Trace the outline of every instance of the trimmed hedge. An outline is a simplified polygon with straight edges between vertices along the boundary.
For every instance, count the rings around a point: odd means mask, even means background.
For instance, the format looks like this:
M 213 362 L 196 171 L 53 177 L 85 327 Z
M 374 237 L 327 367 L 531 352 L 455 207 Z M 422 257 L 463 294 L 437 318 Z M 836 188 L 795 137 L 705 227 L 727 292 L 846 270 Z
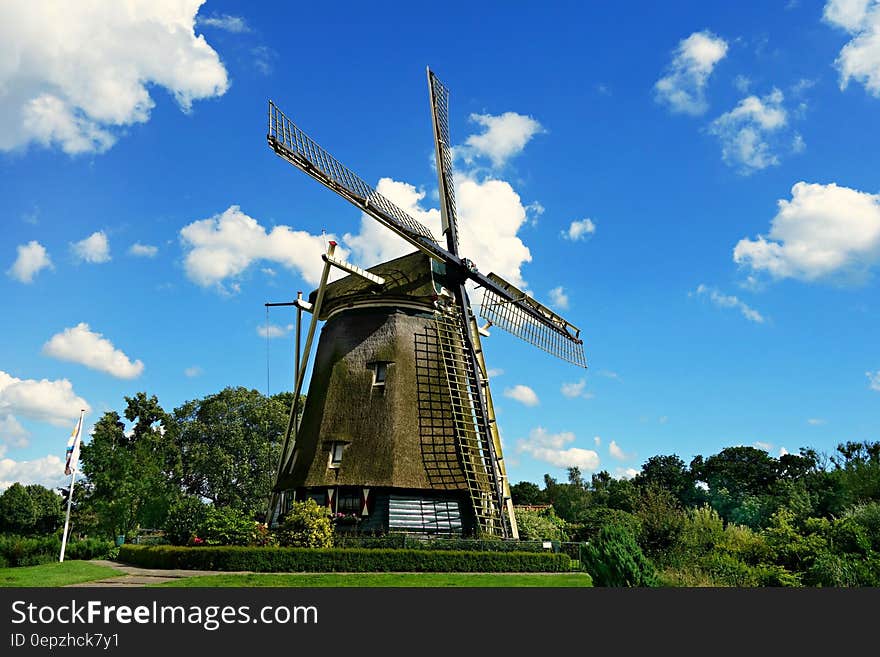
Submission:
M 541 541 L 511 540 L 487 540 L 463 538 L 445 538 L 441 537 L 423 538 L 416 538 L 401 533 L 382 536 L 372 536 L 337 534 L 334 540 L 335 546 L 341 548 L 390 549 L 501 552 L 546 552 Z
M 567 555 L 548 553 L 367 549 L 326 549 L 224 546 L 191 547 L 122 545 L 117 560 L 134 565 L 149 568 L 271 572 L 566 572 L 571 570 L 571 560 Z

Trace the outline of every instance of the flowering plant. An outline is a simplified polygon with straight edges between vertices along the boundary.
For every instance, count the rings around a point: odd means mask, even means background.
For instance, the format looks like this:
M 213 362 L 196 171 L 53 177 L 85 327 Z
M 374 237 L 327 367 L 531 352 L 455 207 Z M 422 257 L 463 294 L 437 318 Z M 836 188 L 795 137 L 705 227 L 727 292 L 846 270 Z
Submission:
M 334 515 L 334 521 L 338 524 L 356 524 L 361 520 L 358 514 L 353 512 L 351 513 L 345 513 L 339 512 Z

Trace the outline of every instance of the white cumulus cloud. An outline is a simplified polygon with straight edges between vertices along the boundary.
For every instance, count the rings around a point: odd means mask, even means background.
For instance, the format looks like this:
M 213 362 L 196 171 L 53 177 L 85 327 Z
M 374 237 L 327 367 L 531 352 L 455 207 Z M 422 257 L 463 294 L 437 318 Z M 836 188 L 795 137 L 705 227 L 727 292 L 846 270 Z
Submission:
M 131 361 L 125 353 L 118 349 L 100 333 L 93 332 L 87 323 L 81 323 L 54 335 L 43 345 L 43 353 L 51 357 L 84 365 L 89 368 L 107 373 L 117 378 L 130 379 L 135 378 L 143 372 L 144 364 L 139 360 Z
M 570 399 L 581 398 L 589 399 L 593 397 L 593 393 L 586 391 L 586 380 L 581 378 L 578 382 L 562 383 L 560 390 L 563 396 Z
M 585 219 L 572 221 L 568 229 L 562 232 L 562 236 L 566 239 L 573 241 L 581 241 L 585 240 L 596 232 L 596 224 L 589 218 L 583 218 Z
M 654 88 L 657 102 L 667 105 L 673 112 L 694 115 L 702 114 L 709 108 L 705 96 L 705 89 L 709 78 L 715 67 L 727 55 L 728 45 L 725 40 L 708 31 L 693 32 L 689 37 L 680 41 L 666 75 L 657 81 Z
M 188 378 L 192 378 L 200 376 L 203 372 L 202 368 L 198 366 L 193 366 L 185 368 L 184 373 Z
M 71 249 L 75 257 L 79 261 L 94 264 L 107 263 L 110 259 L 110 252 L 109 241 L 106 235 L 103 231 L 96 231 L 86 238 L 77 242 L 71 244 Z
M 527 454 L 537 460 L 545 462 L 560 468 L 577 467 L 585 471 L 594 471 L 599 467 L 600 459 L 596 451 L 577 447 L 566 447 L 576 440 L 575 433 L 565 432 L 551 434 L 541 426 L 531 430 L 528 438 L 519 440 L 516 447 L 517 452 Z
M 56 380 L 18 379 L 0 369 L 0 417 L 4 418 L 13 415 L 63 427 L 79 418 L 81 409 L 89 412 L 91 408 L 88 403 L 74 392 L 71 382 L 66 379 Z
M 135 243 L 129 248 L 128 252 L 131 256 L 152 258 L 156 256 L 158 252 L 158 247 L 151 245 L 147 245 L 139 243 Z
M 880 392 L 880 370 L 873 372 L 867 371 L 866 375 L 868 379 L 870 389 L 876 391 Z
M 549 295 L 551 303 L 554 307 L 563 310 L 569 308 L 569 298 L 562 286 L 558 286 L 549 290 Z
M 801 181 L 792 186 L 791 200 L 778 200 L 778 212 L 772 221 L 769 234 L 753 240 L 745 238 L 736 243 L 733 253 L 734 262 L 754 270 L 766 272 L 775 278 L 794 278 L 810 281 L 844 272 L 863 273 L 880 262 L 880 195 L 867 193 L 834 184 L 812 184 Z
M 475 157 L 487 157 L 496 168 L 501 167 L 511 158 L 520 153 L 535 135 L 545 131 L 540 123 L 532 117 L 512 112 L 506 112 L 500 115 L 482 114 L 470 114 L 470 120 L 484 128 L 483 133 L 471 135 L 466 139 L 465 144 L 454 149 L 454 157 L 461 157 L 467 164 L 473 164 Z
M 228 87 L 227 73 L 216 52 L 194 31 L 195 17 L 204 0 L 128 0 L 115 2 L 48 0 L 0 3 L 0 91 L 0 152 L 34 145 L 57 146 L 69 154 L 104 152 L 113 145 L 125 126 L 148 121 L 154 103 L 149 91 L 161 87 L 172 94 L 183 111 L 189 111 L 194 100 L 222 95 Z
M 709 128 L 710 132 L 718 137 L 721 143 L 723 161 L 745 175 L 780 163 L 778 151 L 783 138 L 780 132 L 788 124 L 788 117 L 783 105 L 784 96 L 779 89 L 774 89 L 771 93 L 763 97 L 752 95 L 741 100 L 735 108 L 723 114 L 713 121 Z M 804 150 L 803 138 L 791 140 L 793 151 L 800 152 Z
M 276 226 L 269 232 L 253 218 L 242 212 L 239 206 L 233 205 L 221 214 L 191 223 L 180 230 L 180 238 L 185 251 L 184 266 L 188 277 L 198 285 L 226 290 L 224 283 L 229 279 L 236 279 L 255 262 L 263 261 L 274 262 L 298 273 L 310 284 L 317 285 L 323 266 L 321 256 L 326 250 L 324 237 L 303 231 L 294 230 L 287 226 Z M 336 251 L 338 257 L 345 259 L 347 252 L 341 248 Z M 333 235 L 326 235 L 327 240 L 334 239 Z
M 841 89 L 845 89 L 851 79 L 861 82 L 869 93 L 876 97 L 880 97 L 880 0 L 829 0 L 824 9 L 824 17 L 825 21 L 848 32 L 853 37 L 841 50 L 835 62 L 839 72 Z
M 725 294 L 716 288 L 708 286 L 704 284 L 700 284 L 690 295 L 705 296 L 715 305 L 722 308 L 733 308 L 739 311 L 747 320 L 758 323 L 763 323 L 767 320 L 762 314 L 735 296 Z
M 36 275 L 42 270 L 53 266 L 51 260 L 45 247 L 36 240 L 32 240 L 26 244 L 17 246 L 17 258 L 11 267 L 7 272 L 8 275 L 23 283 L 31 283 Z
M 531 407 L 539 405 L 539 398 L 532 388 L 525 385 L 519 384 L 512 387 L 505 389 L 503 393 L 505 397 L 510 398 L 523 404 Z
M 608 450 L 610 455 L 614 458 L 618 460 L 626 460 L 632 457 L 623 451 L 623 449 L 617 444 L 615 440 L 611 440 L 608 446 Z
M 25 447 L 29 444 L 29 433 L 21 424 L 14 415 L 10 414 L 4 415 L 0 414 L 0 458 L 6 453 L 8 447 L 14 447 L 18 448 Z
M 521 269 L 524 264 L 531 261 L 531 252 L 518 235 L 521 227 L 527 223 L 527 211 L 519 196 L 508 182 L 492 178 L 478 179 L 465 172 L 456 172 L 456 202 L 459 220 L 460 253 L 464 256 L 473 258 L 482 272 L 494 272 L 522 289 L 526 285 Z M 368 216 L 362 215 L 359 234 L 345 234 L 342 242 L 353 251 L 356 263 L 368 267 L 413 251 L 413 247 Z M 377 186 L 377 191 L 418 221 L 427 226 L 437 238 L 441 236 L 440 213 L 437 208 L 425 209 L 422 204 L 426 193 L 407 183 L 382 177 Z
M 69 484 L 69 477 L 64 474 L 64 463 L 58 455 L 48 455 L 44 457 L 27 461 L 18 461 L 8 458 L 0 458 L 0 491 L 4 490 L 17 481 L 23 485 L 38 484 L 53 489 Z
M 290 333 L 293 328 L 293 324 L 290 324 L 283 326 L 272 324 L 267 325 L 262 325 L 257 327 L 257 334 L 263 338 L 280 338 Z

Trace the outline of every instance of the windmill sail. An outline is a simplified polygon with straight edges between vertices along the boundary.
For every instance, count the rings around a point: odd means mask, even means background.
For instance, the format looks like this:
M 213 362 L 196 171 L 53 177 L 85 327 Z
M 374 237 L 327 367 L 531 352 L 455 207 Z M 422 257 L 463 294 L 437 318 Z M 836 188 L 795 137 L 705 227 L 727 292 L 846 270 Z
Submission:
M 443 231 L 447 236 L 447 247 L 454 254 L 458 254 L 458 230 L 453 178 L 452 173 L 452 159 L 450 147 L 449 126 L 449 91 L 428 68 L 428 78 L 434 131 L 435 149 Z
M 583 368 L 588 367 L 584 352 L 583 341 L 579 337 L 580 330 L 548 308 L 497 275 L 490 273 L 487 278 L 495 284 L 491 287 L 485 287 L 483 299 L 480 308 L 480 316 L 497 326 L 559 358 Z
M 436 245 L 436 240 L 428 228 L 416 220 L 378 192 L 311 139 L 291 121 L 270 100 L 269 105 L 269 132 L 267 137 L 270 145 L 277 154 L 313 177 L 326 186 L 344 197 L 418 247 L 425 239 Z

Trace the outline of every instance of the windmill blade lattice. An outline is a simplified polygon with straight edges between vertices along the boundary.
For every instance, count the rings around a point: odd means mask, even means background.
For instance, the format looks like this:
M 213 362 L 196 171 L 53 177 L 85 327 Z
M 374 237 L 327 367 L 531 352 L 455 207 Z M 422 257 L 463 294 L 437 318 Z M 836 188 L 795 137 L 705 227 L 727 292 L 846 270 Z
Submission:
M 458 229 L 453 177 L 452 156 L 450 147 L 449 124 L 449 91 L 429 69 L 428 73 L 430 89 L 432 112 L 441 200 L 441 212 L 444 222 L 444 228 L 449 234 L 448 244 L 451 252 L 458 254 Z
M 528 295 L 494 274 L 488 274 L 490 279 L 509 296 L 500 296 L 493 288 L 485 288 L 479 312 L 481 317 L 531 344 L 540 348 L 557 357 L 580 367 L 587 368 L 583 342 L 579 337 L 579 330 Z M 539 321 L 537 316 L 541 316 L 543 320 Z M 530 312 L 525 311 L 526 306 Z
M 382 216 L 380 220 L 388 221 L 395 230 L 412 241 L 420 242 L 424 238 L 435 244 L 436 240 L 429 229 L 378 192 L 321 147 L 283 114 L 273 102 L 269 100 L 269 131 L 267 137 L 270 145 L 277 154 L 374 216 L 370 209 L 378 209 Z

